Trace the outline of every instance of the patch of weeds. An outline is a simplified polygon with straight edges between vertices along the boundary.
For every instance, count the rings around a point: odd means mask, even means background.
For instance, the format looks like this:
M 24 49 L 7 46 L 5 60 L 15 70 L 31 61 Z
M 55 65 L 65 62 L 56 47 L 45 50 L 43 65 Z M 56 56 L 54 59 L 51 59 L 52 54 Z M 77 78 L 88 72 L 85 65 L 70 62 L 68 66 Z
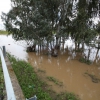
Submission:
M 72 93 L 67 93 L 69 92 L 63 93 L 64 92 L 60 93 L 61 94 L 57 95 L 57 99 L 55 100 L 81 100 L 77 97 L 79 96 L 77 96 Z
M 90 74 L 86 72 L 87 73 L 83 73 L 89 76 L 91 78 L 92 82 L 97 83 L 99 83 L 100 81 L 99 77 L 98 79 L 95 75 Z
M 66 94 L 66 96 L 64 96 L 64 99 L 59 99 L 61 98 L 62 98 L 62 95 L 55 93 L 57 92 L 54 92 L 46 82 L 42 81 L 40 77 L 36 74 L 32 66 L 28 63 L 24 61 L 17 59 L 16 59 L 12 56 L 9 54 L 8 53 L 8 57 L 10 61 L 14 71 L 16 75 L 20 85 L 24 94 L 25 98 L 29 98 L 34 96 L 35 95 L 37 96 L 38 100 L 79 100 L 75 98 L 78 98 L 76 97 L 74 98 L 73 96 L 70 96 Z M 58 81 L 53 78 L 53 80 L 55 80 L 56 84 L 60 84 L 59 83 Z M 58 99 L 58 94 L 59 96 L 59 97 Z M 48 78 L 51 79 L 52 79 L 52 78 Z
M 79 60 L 81 63 L 85 63 L 89 65 L 92 63 L 90 60 L 84 58 L 80 58 Z
M 44 70 L 38 69 L 38 72 L 46 73 L 46 71 Z
M 1 59 L 0 62 L 0 100 L 4 100 L 4 91 L 5 87 L 4 82 L 3 69 L 2 71 Z
M 50 81 L 51 81 L 60 86 L 64 85 L 62 84 L 64 83 L 60 82 L 56 79 L 53 77 L 49 76 L 46 78 Z

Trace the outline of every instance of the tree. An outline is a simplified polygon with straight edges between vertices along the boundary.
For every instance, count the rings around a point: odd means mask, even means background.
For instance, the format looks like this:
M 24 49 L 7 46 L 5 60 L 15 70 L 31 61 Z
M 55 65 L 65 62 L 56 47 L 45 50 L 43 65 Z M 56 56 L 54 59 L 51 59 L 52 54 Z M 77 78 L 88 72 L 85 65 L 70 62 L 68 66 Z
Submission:
M 91 27 L 93 26 L 92 19 L 94 17 L 99 15 L 98 11 L 99 9 L 100 3 L 99 5 L 99 0 L 11 0 L 12 2 L 12 9 L 8 12 L 10 13 L 4 14 L 3 12 L 2 17 L 2 18 L 6 27 L 6 29 L 9 33 L 13 35 L 14 39 L 18 40 L 23 39 L 27 41 L 30 44 L 39 43 L 37 44 L 41 45 L 45 39 L 47 42 L 47 48 L 50 42 L 51 46 L 52 45 L 51 41 L 53 40 L 53 35 L 56 34 L 56 45 L 59 45 L 62 36 L 63 42 L 64 43 L 66 37 L 68 37 L 68 34 L 71 33 L 71 35 L 78 44 L 82 42 L 83 41 L 87 40 L 88 33 L 90 35 L 89 31 L 91 31 Z
M 96 33 L 93 26 L 94 26 L 93 20 L 91 19 L 95 16 L 92 14 L 94 14 L 94 10 L 97 6 L 96 7 L 96 2 L 94 0 L 90 1 L 86 0 L 79 0 L 76 6 L 76 13 L 77 13 L 75 18 L 73 19 L 72 23 L 73 23 L 72 25 L 71 36 L 74 38 L 76 46 L 77 48 L 78 46 L 78 49 L 81 42 L 84 48 L 84 42 L 89 42 L 93 39 L 96 34 Z M 92 3 L 91 10 L 89 7 Z M 96 9 L 95 13 L 96 13 L 98 14 Z

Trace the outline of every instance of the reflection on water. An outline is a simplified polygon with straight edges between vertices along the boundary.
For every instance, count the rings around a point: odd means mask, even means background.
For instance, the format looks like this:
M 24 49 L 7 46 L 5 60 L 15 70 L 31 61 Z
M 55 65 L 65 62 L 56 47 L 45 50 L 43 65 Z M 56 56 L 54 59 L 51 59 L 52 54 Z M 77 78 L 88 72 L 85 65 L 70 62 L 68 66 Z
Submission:
M 53 57 L 49 58 L 48 59 L 47 55 L 42 55 L 40 56 L 41 55 L 36 55 L 35 53 L 29 53 L 29 58 L 30 56 L 29 62 L 34 65 L 37 64 L 35 67 L 39 68 L 46 71 L 48 77 L 49 76 L 53 76 L 63 82 L 64 86 L 63 90 L 67 90 L 71 92 L 73 92 L 79 95 L 82 100 L 100 100 L 97 98 L 100 98 L 100 83 L 94 83 L 92 82 L 90 77 L 86 76 L 85 78 L 84 73 L 87 72 L 93 75 L 96 75 L 99 79 L 100 77 L 100 71 L 97 66 L 93 65 L 95 64 L 89 65 L 82 63 L 81 63 L 77 60 L 73 60 L 73 59 L 71 60 L 66 53 L 62 56 L 63 55 L 60 55 L 56 58 Z M 36 63 L 34 63 L 34 60 L 35 62 Z M 42 56 L 42 59 L 41 58 L 41 57 Z M 67 63 L 66 61 L 67 59 Z
M 12 40 L 12 36 L 10 36 L 0 35 L 0 46 L 6 46 L 6 51 L 19 58 L 22 59 L 26 60 L 27 56 L 27 53 L 24 51 L 26 51 L 25 48 L 26 45 L 24 41 L 16 42 L 13 38 Z
M 60 53 L 59 51 L 59 56 L 55 58 L 56 57 L 52 57 L 49 55 L 45 55 L 41 53 L 41 54 L 37 52 L 37 53 L 32 52 L 27 54 L 25 51 L 26 43 L 23 41 L 17 42 L 13 40 L 11 36 L 8 37 L 4 36 L 0 36 L 0 46 L 1 46 L 5 45 L 8 52 L 12 52 L 10 53 L 21 59 L 28 59 L 28 60 L 35 68 L 45 70 L 47 76 L 52 76 L 56 78 L 62 82 L 63 82 L 64 86 L 62 89 L 62 90 L 66 90 L 70 92 L 75 92 L 73 93 L 78 94 L 81 99 L 82 100 L 99 100 L 100 98 L 100 82 L 98 83 L 93 83 L 90 77 L 85 75 L 86 72 L 92 75 L 94 75 L 100 79 L 100 51 L 93 47 L 89 47 L 85 45 L 83 53 L 77 52 L 74 51 L 76 50 L 72 50 L 75 48 L 74 42 L 72 40 L 68 40 L 65 42 L 64 49 L 65 47 L 64 51 L 63 48 Z M 88 65 L 84 63 L 81 63 L 77 60 L 82 56 L 88 58 L 94 62 L 93 64 L 89 65 Z M 56 91 L 59 92 L 60 90 L 56 88 Z

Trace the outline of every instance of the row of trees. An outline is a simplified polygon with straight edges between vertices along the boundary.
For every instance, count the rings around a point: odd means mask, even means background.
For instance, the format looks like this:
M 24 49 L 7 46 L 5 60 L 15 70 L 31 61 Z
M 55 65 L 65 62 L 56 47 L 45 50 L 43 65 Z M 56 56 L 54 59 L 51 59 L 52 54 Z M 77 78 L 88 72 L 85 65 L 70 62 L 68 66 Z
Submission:
M 54 46 L 52 40 L 53 42 L 55 37 L 56 37 L 56 47 L 58 46 L 62 38 L 63 44 L 65 40 L 69 35 L 75 40 L 75 42 L 78 47 L 80 43 L 83 43 L 91 41 L 99 32 L 100 34 L 100 23 L 96 26 L 93 22 L 93 18 L 98 17 L 100 17 L 100 1 L 98 0 L 11 0 L 12 4 L 12 8 L 7 14 L 3 13 L 2 16 L 3 21 L 7 31 L 10 33 L 8 34 L 12 34 L 14 39 L 19 40 L 25 40 L 29 43 L 27 44 L 34 44 L 34 48 L 37 43 L 41 49 L 41 45 L 44 45 L 44 41 L 46 41 L 47 48 L 50 43 L 52 49 Z

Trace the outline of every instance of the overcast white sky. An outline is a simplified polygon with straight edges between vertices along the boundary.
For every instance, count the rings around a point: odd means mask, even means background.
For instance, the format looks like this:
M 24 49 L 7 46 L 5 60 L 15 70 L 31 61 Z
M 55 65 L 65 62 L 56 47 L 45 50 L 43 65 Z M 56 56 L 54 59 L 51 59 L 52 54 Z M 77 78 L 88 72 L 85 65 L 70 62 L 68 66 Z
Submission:
M 9 0 L 0 0 L 0 29 L 4 28 L 3 27 L 3 22 L 2 24 L 1 16 L 2 12 L 6 12 L 5 13 L 9 12 L 9 11 L 11 8 L 11 1 Z

